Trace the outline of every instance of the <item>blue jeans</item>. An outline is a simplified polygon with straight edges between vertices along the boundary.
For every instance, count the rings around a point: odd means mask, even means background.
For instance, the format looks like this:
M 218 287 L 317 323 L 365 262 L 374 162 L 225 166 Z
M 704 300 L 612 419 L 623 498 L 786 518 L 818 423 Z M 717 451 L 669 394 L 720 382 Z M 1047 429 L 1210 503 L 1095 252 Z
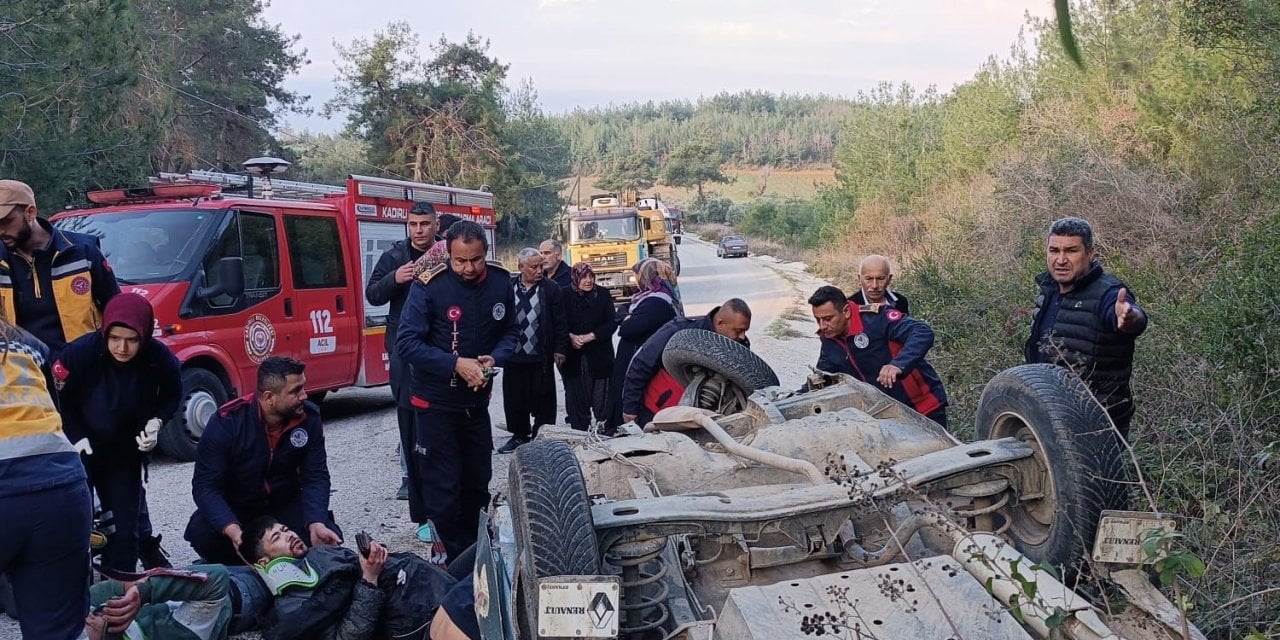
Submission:
M 0 574 L 7 575 L 12 583 L 22 637 L 55 640 L 74 640 L 80 636 L 89 607 L 89 535 L 91 524 L 91 505 L 88 487 L 83 481 L 17 496 L 0 497 L 0 550 Z
M 257 619 L 273 605 L 273 596 L 263 580 L 258 576 L 252 567 L 243 566 L 228 566 L 227 571 L 229 576 L 230 590 L 229 596 L 232 602 L 233 612 L 229 628 L 230 634 L 238 634 L 257 628 Z

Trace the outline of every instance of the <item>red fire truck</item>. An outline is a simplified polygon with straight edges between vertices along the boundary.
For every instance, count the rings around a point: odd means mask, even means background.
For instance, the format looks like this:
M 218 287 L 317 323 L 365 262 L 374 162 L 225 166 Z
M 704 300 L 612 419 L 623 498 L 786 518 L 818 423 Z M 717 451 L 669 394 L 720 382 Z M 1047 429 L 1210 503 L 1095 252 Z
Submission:
M 490 192 L 352 175 L 345 187 L 278 180 L 270 180 L 272 199 L 254 198 L 252 182 L 244 175 L 193 171 L 188 174 L 163 174 L 147 188 L 100 191 L 89 194 L 92 207 L 62 212 L 50 218 L 58 228 L 97 236 L 123 290 L 147 297 L 156 311 L 154 335 L 170 348 L 182 364 L 184 399 L 178 414 L 160 431 L 160 447 L 179 460 L 192 460 L 205 424 L 221 403 L 255 389 L 257 364 L 272 354 L 290 356 L 306 362 L 308 395 L 318 403 L 327 392 L 351 386 L 368 387 L 387 384 L 389 365 L 383 342 L 388 308 L 368 306 L 363 294 L 367 280 L 382 251 L 406 236 L 405 221 L 413 202 L 430 201 L 437 210 L 479 223 L 488 232 L 492 260 L 496 217 Z M 232 194 L 248 187 L 247 197 Z

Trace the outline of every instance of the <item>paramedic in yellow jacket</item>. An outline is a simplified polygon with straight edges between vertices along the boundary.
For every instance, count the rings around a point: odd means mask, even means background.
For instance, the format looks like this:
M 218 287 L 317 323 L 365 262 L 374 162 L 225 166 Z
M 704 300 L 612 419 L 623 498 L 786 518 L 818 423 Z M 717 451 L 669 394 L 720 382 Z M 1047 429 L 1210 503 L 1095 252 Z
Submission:
M 100 328 L 103 309 L 110 298 L 119 293 L 120 289 L 108 263 L 98 248 L 96 239 L 91 236 L 54 229 L 48 221 L 38 217 L 33 190 L 24 183 L 13 180 L 0 180 L 0 265 L 0 317 L 24 329 L 43 342 L 51 352 L 54 361 L 68 342 Z
M 0 574 L 12 581 L 22 637 L 55 640 L 73 640 L 81 634 L 89 604 L 88 574 L 91 515 L 86 475 L 76 450 L 63 433 L 60 418 L 51 399 L 42 370 L 48 366 L 48 349 L 30 334 L 0 319 L 0 542 Z

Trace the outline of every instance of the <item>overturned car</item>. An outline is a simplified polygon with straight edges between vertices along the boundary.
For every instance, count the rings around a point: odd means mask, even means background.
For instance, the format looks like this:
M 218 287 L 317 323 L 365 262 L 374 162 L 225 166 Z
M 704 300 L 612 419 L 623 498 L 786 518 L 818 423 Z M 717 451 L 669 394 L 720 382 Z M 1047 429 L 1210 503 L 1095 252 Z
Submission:
M 1148 560 L 1138 552 L 1144 531 L 1170 526 L 1167 518 L 1107 510 L 1125 504 L 1123 444 L 1085 385 L 1064 370 L 1047 365 L 1018 366 L 996 375 L 985 388 L 978 410 L 976 442 L 965 443 L 872 386 L 845 376 L 814 372 L 801 392 L 784 391 L 767 365 L 743 347 L 706 331 L 689 330 L 676 335 L 664 355 L 664 367 L 686 387 L 683 406 L 662 410 L 644 430 L 615 438 L 545 426 L 537 440 L 517 450 L 510 468 L 508 506 L 497 509 L 477 566 L 477 610 L 486 638 L 716 638 L 754 640 L 826 635 L 854 638 L 1183 638 L 1185 621 L 1136 566 Z M 1131 604 L 1121 614 L 1106 609 L 1071 586 L 1085 577 L 1114 585 Z M 1106 533 L 1107 545 L 1094 545 L 1101 524 Z

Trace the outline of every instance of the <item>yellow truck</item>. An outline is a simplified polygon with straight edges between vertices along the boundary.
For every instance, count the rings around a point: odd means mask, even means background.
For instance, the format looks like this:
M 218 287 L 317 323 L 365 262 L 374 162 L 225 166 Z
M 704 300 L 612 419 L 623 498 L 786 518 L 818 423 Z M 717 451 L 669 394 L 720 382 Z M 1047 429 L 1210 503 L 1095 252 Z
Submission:
M 646 257 L 655 257 L 670 263 L 678 275 L 680 267 L 674 237 L 658 198 L 637 198 L 635 191 L 625 191 L 620 198 L 617 194 L 602 194 L 591 196 L 589 207 L 566 207 L 558 226 L 558 235 L 565 248 L 565 259 L 571 263 L 585 261 L 592 265 L 597 277 L 597 284 L 606 288 L 617 301 L 626 301 L 637 291 L 633 267 Z

